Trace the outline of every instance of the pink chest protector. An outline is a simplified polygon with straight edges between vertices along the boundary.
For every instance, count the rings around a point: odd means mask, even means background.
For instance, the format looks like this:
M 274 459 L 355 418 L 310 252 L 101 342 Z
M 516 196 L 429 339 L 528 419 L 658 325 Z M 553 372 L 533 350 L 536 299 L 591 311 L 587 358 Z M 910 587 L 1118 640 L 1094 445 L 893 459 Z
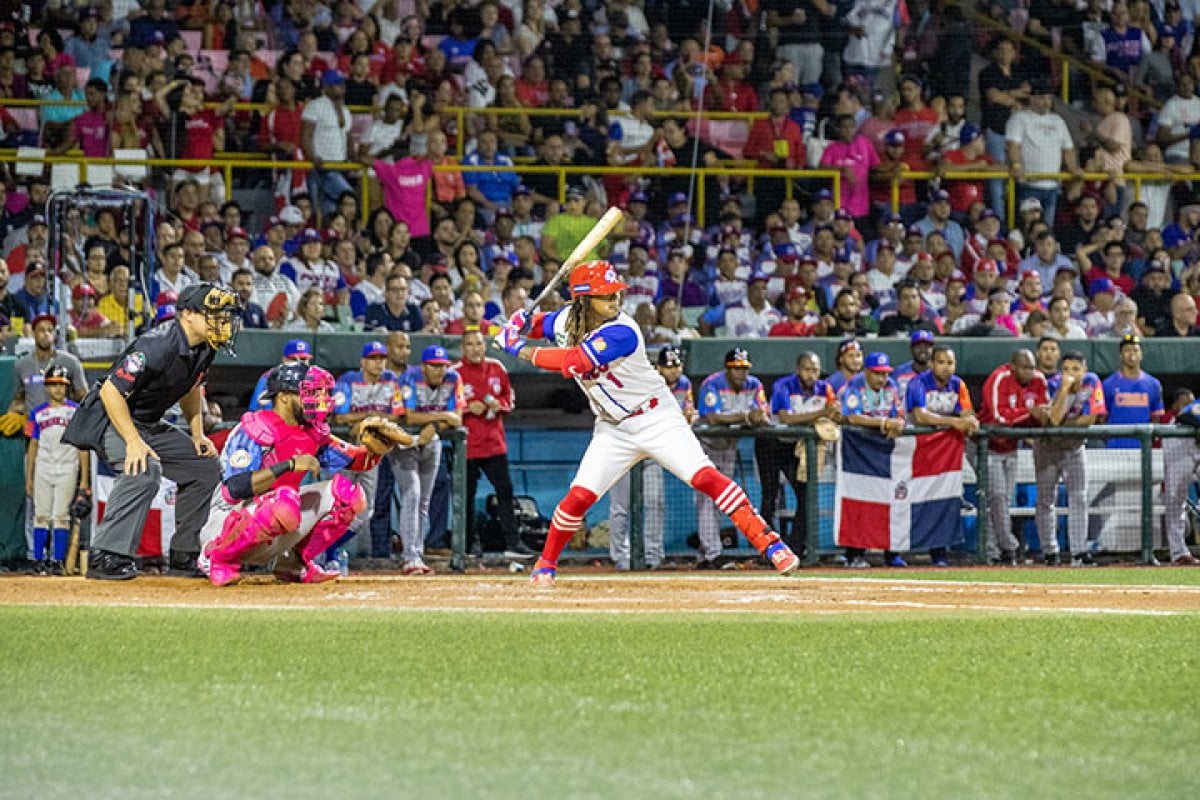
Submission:
M 267 468 L 300 455 L 316 455 L 320 448 L 330 440 L 328 426 L 324 424 L 309 426 L 292 426 L 287 424 L 271 409 L 244 414 L 240 422 L 243 429 L 251 439 L 265 449 L 261 468 Z M 280 476 L 273 485 L 277 488 L 283 486 L 298 488 L 306 473 L 295 471 Z

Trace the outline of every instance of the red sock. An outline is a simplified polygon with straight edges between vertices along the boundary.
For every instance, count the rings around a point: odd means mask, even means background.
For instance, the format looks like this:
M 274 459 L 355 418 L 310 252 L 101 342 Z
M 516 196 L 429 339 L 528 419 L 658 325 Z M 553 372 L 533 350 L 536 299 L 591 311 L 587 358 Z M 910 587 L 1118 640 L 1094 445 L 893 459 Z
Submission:
M 738 529 L 756 549 L 762 552 L 779 537 L 769 530 L 768 524 L 757 512 L 740 486 L 712 466 L 701 468 L 692 478 L 691 485 L 711 498 L 721 512 L 727 515 Z
M 584 515 L 598 497 L 592 492 L 579 486 L 572 486 L 567 494 L 560 502 L 554 512 L 546 541 L 541 556 L 543 560 L 556 563 L 563 549 L 583 524 Z

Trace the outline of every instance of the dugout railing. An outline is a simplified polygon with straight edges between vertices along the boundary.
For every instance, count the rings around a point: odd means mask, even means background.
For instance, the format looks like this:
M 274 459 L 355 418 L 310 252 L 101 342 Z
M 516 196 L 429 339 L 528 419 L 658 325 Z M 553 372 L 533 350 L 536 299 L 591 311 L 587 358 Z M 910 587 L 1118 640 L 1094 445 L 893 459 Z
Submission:
M 1033 535 L 1035 481 L 1029 444 L 1034 440 L 1082 440 L 1087 446 L 1088 461 L 1086 506 L 1089 519 L 1088 546 L 1102 553 L 1136 553 L 1143 563 L 1155 565 L 1156 529 L 1167 511 L 1162 504 L 1163 450 L 1155 446 L 1161 440 L 1195 438 L 1196 430 L 1176 425 L 1096 425 L 1085 427 L 1027 428 L 983 427 L 964 447 L 964 492 L 958 550 L 973 539 L 973 549 L 964 552 L 978 564 L 988 563 L 986 544 L 991 532 L 989 488 L 992 480 L 988 460 L 988 442 L 996 436 L 1021 440 L 1010 506 L 1010 522 L 1025 523 L 1016 536 L 1024 544 L 1027 525 Z M 817 459 L 818 448 L 838 446 L 822 442 L 812 426 L 718 427 L 699 425 L 694 429 L 701 438 L 749 440 L 775 438 L 800 445 L 805 451 L 803 484 L 806 495 L 804 527 L 805 564 L 816 565 L 822 558 L 840 555 L 832 528 L 836 459 L 831 451 L 826 459 Z M 633 570 L 645 569 L 645 479 L 646 461 L 631 470 L 629 510 L 630 565 Z M 734 477 L 742 482 L 754 503 L 759 504 L 762 477 L 744 455 L 736 461 Z M 1058 486 L 1053 508 L 1057 538 L 1065 542 L 1067 507 Z M 793 491 L 785 483 L 781 488 L 781 502 L 772 524 L 789 523 L 792 513 L 784 501 Z M 1137 439 L 1136 449 L 1105 448 L 1105 439 Z M 936 432 L 935 428 L 908 426 L 901 435 L 910 436 Z M 666 497 L 666 504 L 678 507 L 693 502 L 690 497 Z M 674 494 L 695 494 L 683 484 L 669 484 Z M 679 549 L 668 547 L 668 555 L 679 555 Z M 973 528 L 973 536 L 964 535 L 967 528 Z

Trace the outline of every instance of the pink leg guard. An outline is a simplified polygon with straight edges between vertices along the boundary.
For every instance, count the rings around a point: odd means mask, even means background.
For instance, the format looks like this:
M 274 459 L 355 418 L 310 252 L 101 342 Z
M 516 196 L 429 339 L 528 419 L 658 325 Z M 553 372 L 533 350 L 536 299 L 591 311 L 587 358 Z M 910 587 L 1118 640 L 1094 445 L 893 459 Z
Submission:
M 300 520 L 300 501 L 298 491 L 289 487 L 284 487 L 267 493 L 250 506 L 231 513 L 224 523 L 220 536 L 206 547 L 210 560 L 209 577 L 214 586 L 223 586 L 239 578 L 242 557 L 250 551 L 297 527 Z
M 566 545 L 582 525 L 587 510 L 595 503 L 597 496 L 589 490 L 579 486 L 572 486 L 567 494 L 556 507 L 552 519 L 547 539 L 542 552 L 541 561 L 547 562 L 551 565 L 555 564 Z
M 306 583 L 323 582 L 338 577 L 338 572 L 321 569 L 313 560 L 344 534 L 355 517 L 366 508 L 367 500 L 361 487 L 339 473 L 332 478 L 330 490 L 333 496 L 334 504 L 328 515 L 319 521 L 297 547 L 297 553 L 306 566 L 301 581 Z
M 738 529 L 759 552 L 765 553 L 768 547 L 779 539 L 776 533 L 769 530 L 769 525 L 757 512 L 740 486 L 710 465 L 699 470 L 691 479 L 691 486 L 713 499 L 719 510 L 730 518 Z

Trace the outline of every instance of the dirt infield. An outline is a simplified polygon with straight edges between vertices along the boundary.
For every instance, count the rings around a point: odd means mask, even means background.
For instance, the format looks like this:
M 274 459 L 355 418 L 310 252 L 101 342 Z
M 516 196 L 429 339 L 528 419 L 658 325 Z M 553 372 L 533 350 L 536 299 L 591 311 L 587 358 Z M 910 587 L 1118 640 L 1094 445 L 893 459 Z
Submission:
M 284 585 L 265 577 L 248 577 L 238 585 L 217 589 L 202 580 L 143 577 L 129 583 L 104 583 L 74 578 L 13 577 L 0 580 L 0 605 L 64 605 L 160 607 L 306 609 L 379 609 L 405 611 L 469 611 L 638 613 L 672 611 L 720 613 L 761 613 L 996 612 L 1170 615 L 1200 611 L 1200 586 L 1109 585 L 984 583 L 850 578 L 807 574 L 801 577 L 666 574 L 647 576 L 572 573 L 561 575 L 556 589 L 532 590 L 524 576 L 442 576 L 427 578 L 369 575 L 317 586 Z

